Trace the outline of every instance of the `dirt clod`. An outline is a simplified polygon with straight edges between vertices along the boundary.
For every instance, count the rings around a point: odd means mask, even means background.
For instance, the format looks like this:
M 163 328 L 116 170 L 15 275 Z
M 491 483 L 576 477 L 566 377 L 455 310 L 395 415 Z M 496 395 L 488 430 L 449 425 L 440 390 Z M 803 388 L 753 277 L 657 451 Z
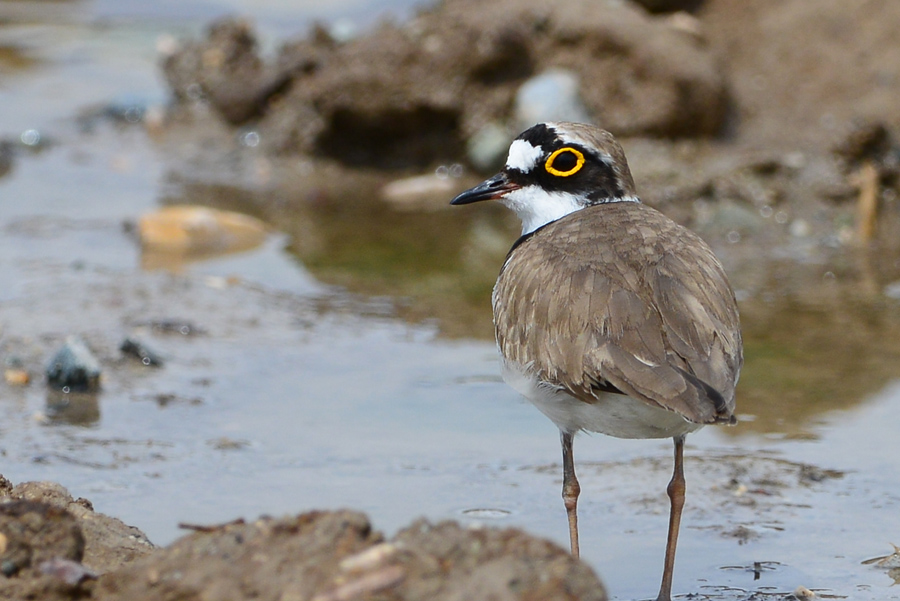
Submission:
M 309 513 L 282 519 L 263 518 L 253 523 L 236 523 L 194 532 L 164 550 L 116 572 L 100 577 L 96 598 L 105 600 L 134 599 L 171 599 L 189 596 L 192 591 L 204 591 L 204 600 L 230 599 L 235 589 L 258 599 L 312 599 L 318 601 L 341 601 L 377 594 L 379 599 L 407 601 L 474 598 L 533 599 L 606 599 L 604 589 L 591 570 L 557 546 L 515 530 L 466 529 L 451 521 L 435 525 L 420 521 L 401 531 L 393 540 L 387 543 L 362 514 L 346 511 Z
M 457 0 L 443 3 L 403 25 L 386 24 L 367 35 L 339 45 L 318 30 L 311 37 L 287 44 L 273 64 L 264 64 L 256 54 L 252 33 L 242 21 L 224 21 L 213 25 L 204 41 L 189 43 L 166 59 L 163 70 L 177 98 L 190 102 L 200 94 L 228 121 L 237 125 L 257 116 L 260 137 L 273 150 L 334 158 L 352 166 L 419 167 L 441 160 L 461 160 L 467 139 L 491 123 L 504 123 L 512 128 L 515 93 L 531 76 L 563 67 L 580 79 L 580 96 L 594 119 L 617 133 L 665 136 L 713 135 L 723 126 L 728 99 L 726 82 L 714 57 L 701 41 L 627 3 L 598 3 L 585 0 L 569 3 L 565 11 L 553 11 L 544 3 L 536 1 L 496 4 Z
M 151 552 L 155 547 L 139 529 L 127 525 L 115 518 L 94 512 L 90 502 L 84 499 L 74 500 L 65 488 L 54 482 L 27 482 L 18 485 L 8 491 L 5 499 L 13 503 L 30 503 L 36 506 L 45 507 L 67 516 L 78 526 L 79 534 L 83 539 L 82 546 L 82 553 L 76 557 L 64 556 L 82 561 L 88 569 L 98 572 L 113 570 L 126 563 Z M 0 480 L 0 504 L 5 500 Z

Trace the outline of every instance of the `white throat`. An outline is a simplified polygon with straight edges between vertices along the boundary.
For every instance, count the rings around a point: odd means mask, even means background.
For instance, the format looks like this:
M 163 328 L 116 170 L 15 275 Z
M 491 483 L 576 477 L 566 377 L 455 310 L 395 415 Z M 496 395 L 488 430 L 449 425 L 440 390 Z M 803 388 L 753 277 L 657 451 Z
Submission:
M 509 192 L 499 199 L 502 204 L 515 212 L 522 222 L 522 235 L 528 234 L 545 225 L 585 207 L 586 203 L 582 198 L 569 193 L 559 192 L 549 192 L 535 185 L 530 185 Z

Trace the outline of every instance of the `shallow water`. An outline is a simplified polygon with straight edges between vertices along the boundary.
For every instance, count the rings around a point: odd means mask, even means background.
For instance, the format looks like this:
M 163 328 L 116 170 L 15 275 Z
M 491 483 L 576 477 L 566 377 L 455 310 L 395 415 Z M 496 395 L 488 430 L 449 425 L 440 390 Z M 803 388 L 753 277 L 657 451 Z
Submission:
M 345 506 L 367 511 L 378 529 L 391 531 L 420 516 L 526 529 L 566 545 L 565 513 L 559 496 L 558 439 L 554 427 L 501 382 L 490 332 L 487 290 L 513 233 L 507 216 L 489 211 L 392 212 L 370 198 L 348 210 L 326 203 L 289 222 L 259 250 L 187 265 L 179 274 L 142 270 L 139 249 L 122 224 L 172 198 L 190 200 L 205 192 L 171 176 L 160 147 L 140 127 L 101 120 L 87 129 L 82 115 L 128 97 L 151 104 L 165 98 L 154 64 L 157 36 L 197 32 L 213 16 L 251 3 L 221 2 L 136 3 L 0 3 L 0 49 L 0 137 L 16 138 L 34 128 L 49 142 L 41 151 L 19 147 L 10 171 L 0 179 L 0 357 L 40 366 L 64 334 L 82 333 L 103 362 L 106 375 L 99 395 L 60 397 L 47 391 L 39 376 L 27 388 L 0 384 L 0 473 L 14 481 L 53 479 L 164 544 L 182 534 L 177 525 Z M 729 247 L 723 253 L 743 303 L 747 361 L 739 393 L 741 424 L 734 429 L 707 428 L 687 440 L 688 500 L 676 568 L 675 592 L 737 599 L 743 590 L 787 593 L 799 585 L 840 597 L 888 599 L 900 596 L 889 573 L 860 561 L 891 552 L 890 542 L 900 542 L 900 462 L 894 417 L 900 409 L 900 304 L 883 292 L 900 274 L 894 258 L 866 270 L 867 259 L 839 253 L 826 264 L 788 259 L 761 263 L 752 253 Z M 583 436 L 575 450 L 583 491 L 580 504 L 582 551 L 616 598 L 647 598 L 657 586 L 664 545 L 671 443 Z M 312 17 L 336 20 L 349 13 L 364 27 L 388 2 L 331 3 L 328 14 L 283 3 L 252 4 L 267 44 L 305 28 Z M 135 334 L 165 356 L 165 368 L 146 368 L 118 354 L 118 344 Z M 169 318 L 200 327 L 196 335 L 165 332 L 148 324 Z M 210 188 L 224 206 L 242 203 L 223 188 Z M 302 219 L 308 220 L 316 245 L 296 234 Z M 409 6 L 397 1 L 391 8 L 401 15 Z

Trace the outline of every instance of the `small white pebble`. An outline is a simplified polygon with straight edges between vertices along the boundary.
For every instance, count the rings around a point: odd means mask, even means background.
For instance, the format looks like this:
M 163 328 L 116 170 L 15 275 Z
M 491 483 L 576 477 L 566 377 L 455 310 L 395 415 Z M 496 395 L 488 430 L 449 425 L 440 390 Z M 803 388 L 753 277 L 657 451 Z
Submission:
M 787 167 L 795 170 L 803 168 L 806 163 L 806 157 L 802 152 L 798 151 L 786 153 L 782 159 L 783 164 Z
M 172 56 L 180 49 L 180 44 L 176 38 L 170 34 L 163 34 L 158 37 L 155 44 L 156 50 L 159 54 L 165 57 Z
M 808 222 L 802 219 L 797 219 L 790 223 L 789 230 L 791 235 L 795 237 L 802 238 L 809 236 L 811 232 L 811 227 Z
M 343 571 L 363 571 L 370 570 L 382 564 L 387 560 L 395 555 L 397 551 L 397 547 L 390 543 L 380 543 L 354 555 L 347 557 L 340 561 L 339 568 Z
M 228 287 L 228 279 L 226 277 L 207 275 L 203 280 L 205 285 L 210 288 L 218 290 L 222 290 Z

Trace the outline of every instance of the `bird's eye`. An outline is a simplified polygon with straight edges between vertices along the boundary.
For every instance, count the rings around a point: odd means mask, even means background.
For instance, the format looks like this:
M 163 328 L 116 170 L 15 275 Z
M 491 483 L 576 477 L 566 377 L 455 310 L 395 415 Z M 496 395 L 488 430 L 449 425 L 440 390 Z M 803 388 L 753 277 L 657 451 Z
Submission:
M 564 147 L 553 152 L 547 159 L 545 163 L 545 169 L 550 173 L 556 176 L 563 177 L 571 176 L 578 172 L 584 164 L 585 160 L 583 153 L 571 147 Z

